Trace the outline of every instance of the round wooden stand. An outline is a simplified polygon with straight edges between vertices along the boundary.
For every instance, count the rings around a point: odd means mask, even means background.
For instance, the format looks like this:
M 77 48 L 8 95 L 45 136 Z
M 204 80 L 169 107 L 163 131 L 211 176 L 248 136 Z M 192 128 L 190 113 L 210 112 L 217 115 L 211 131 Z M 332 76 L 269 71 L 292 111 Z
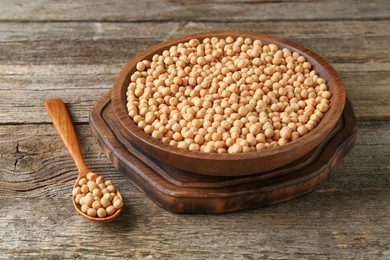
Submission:
M 93 108 L 90 115 L 90 125 L 94 136 L 106 155 L 118 170 L 132 181 L 137 187 L 151 198 L 156 204 L 169 211 L 177 213 L 220 213 L 262 207 L 278 203 L 292 199 L 310 192 L 322 184 L 329 176 L 343 156 L 354 146 L 356 138 L 356 123 L 351 103 L 347 99 L 342 116 L 333 131 L 314 150 L 290 164 L 281 168 L 264 173 L 237 177 L 219 177 L 199 175 L 179 170 L 164 164 L 149 157 L 133 144 L 114 114 L 112 108 L 110 93 L 107 93 Z

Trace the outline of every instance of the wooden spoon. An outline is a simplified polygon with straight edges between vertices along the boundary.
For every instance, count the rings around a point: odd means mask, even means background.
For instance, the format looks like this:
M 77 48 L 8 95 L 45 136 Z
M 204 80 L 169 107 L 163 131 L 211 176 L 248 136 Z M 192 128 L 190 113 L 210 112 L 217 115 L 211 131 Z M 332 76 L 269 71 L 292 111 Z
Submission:
M 68 112 L 66 107 L 61 99 L 54 98 L 46 100 L 45 107 L 48 113 L 51 118 L 56 129 L 59 135 L 63 141 L 74 161 L 75 162 L 79 172 L 78 177 L 75 183 L 74 187 L 79 186 L 78 183 L 81 178 L 85 178 L 90 171 L 85 164 L 81 153 L 79 144 L 77 140 L 76 134 Z M 75 196 L 72 197 L 73 204 L 76 210 L 82 215 L 86 218 L 92 221 L 99 222 L 108 222 L 113 220 L 119 215 L 123 208 L 117 209 L 112 215 L 102 218 L 96 217 L 92 217 L 81 211 L 81 207 L 75 200 Z M 116 190 L 116 195 L 123 201 L 121 194 Z

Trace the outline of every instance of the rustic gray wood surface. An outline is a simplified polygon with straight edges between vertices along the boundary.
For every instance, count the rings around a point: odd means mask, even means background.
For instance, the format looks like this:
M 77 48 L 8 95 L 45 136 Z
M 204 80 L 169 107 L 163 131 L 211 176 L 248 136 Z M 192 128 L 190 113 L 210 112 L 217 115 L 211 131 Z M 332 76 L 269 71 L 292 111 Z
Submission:
M 114 258 L 167 259 L 390 259 L 390 2 L 385 0 L 355 1 L 199 1 L 96 1 L 0 0 L 0 259 Z M 119 173 L 102 153 L 91 134 L 88 122 L 88 114 L 92 106 L 110 89 L 116 75 L 124 64 L 138 52 L 156 43 L 180 35 L 198 32 L 220 30 L 239 30 L 270 34 L 294 41 L 318 53 L 332 64 L 339 73 L 345 85 L 348 97 L 352 100 L 359 126 L 357 144 L 337 168 L 325 185 L 310 194 L 288 202 L 266 208 L 222 215 L 176 215 L 159 208 Z M 67 105 L 74 121 L 86 163 L 94 171 L 114 181 L 122 193 L 125 201 L 124 211 L 116 221 L 104 225 L 89 222 L 74 212 L 70 194 L 77 170 L 44 110 L 44 100 L 51 97 L 61 97 Z

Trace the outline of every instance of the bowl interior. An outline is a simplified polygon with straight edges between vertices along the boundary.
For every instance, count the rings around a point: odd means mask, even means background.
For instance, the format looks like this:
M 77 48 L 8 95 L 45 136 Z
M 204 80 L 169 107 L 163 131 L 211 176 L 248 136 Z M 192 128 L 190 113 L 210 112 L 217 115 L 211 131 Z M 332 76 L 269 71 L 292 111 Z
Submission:
M 290 158 L 299 156 L 292 153 L 299 153 L 302 147 L 313 148 L 321 142 L 324 137 L 328 135 L 335 126 L 339 119 L 343 110 L 345 101 L 345 91 L 341 80 L 331 65 L 318 55 L 307 49 L 292 42 L 272 36 L 245 32 L 232 32 L 214 32 L 202 33 L 180 37 L 166 41 L 151 47 L 139 54 L 123 67 L 116 79 L 113 86 L 111 98 L 115 114 L 122 125 L 131 135 L 135 144 L 153 157 L 157 157 L 156 153 L 166 155 L 162 158 L 156 158 L 164 162 L 170 163 L 175 167 L 177 162 L 181 164 L 187 159 L 191 159 L 196 160 L 201 163 L 204 159 L 207 163 L 218 162 L 227 162 L 232 161 L 245 163 L 246 160 L 254 159 L 259 163 L 259 159 L 268 160 L 276 155 Z M 328 88 L 332 95 L 329 108 L 320 122 L 312 131 L 300 138 L 285 145 L 258 151 L 236 154 L 224 154 L 195 152 L 175 147 L 157 140 L 147 134 L 135 124 L 128 115 L 126 104 L 127 104 L 127 98 L 126 94 L 131 75 L 135 72 L 137 62 L 146 59 L 150 60 L 154 54 L 160 54 L 171 46 L 182 42 L 186 42 L 194 38 L 201 40 L 205 38 L 213 36 L 223 38 L 230 36 L 236 38 L 240 36 L 250 38 L 254 40 L 259 39 L 265 44 L 275 44 L 280 48 L 287 48 L 302 55 L 312 64 L 313 68 L 321 78 L 326 79 Z M 282 160 L 271 167 L 259 167 L 258 171 L 251 170 L 245 171 L 246 166 L 244 164 L 241 171 L 234 171 L 214 173 L 214 170 L 212 174 L 194 171 L 194 172 L 208 175 L 237 176 L 263 172 L 268 170 L 277 168 L 291 162 L 291 160 Z M 191 171 L 191 167 L 185 167 L 185 170 Z M 183 169 L 183 167 L 179 166 L 177 167 Z

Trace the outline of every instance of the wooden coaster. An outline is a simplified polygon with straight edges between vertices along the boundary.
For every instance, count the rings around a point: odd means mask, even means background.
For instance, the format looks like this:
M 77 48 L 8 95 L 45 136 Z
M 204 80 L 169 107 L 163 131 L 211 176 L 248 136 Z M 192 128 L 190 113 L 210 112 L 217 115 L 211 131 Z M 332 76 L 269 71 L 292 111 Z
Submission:
M 130 179 L 134 184 L 157 204 L 166 210 L 177 213 L 220 213 L 262 207 L 278 203 L 292 199 L 312 191 L 324 182 L 329 176 L 343 156 L 352 148 L 356 140 L 356 123 L 351 103 L 347 100 L 342 116 L 338 124 L 329 135 L 318 147 L 298 160 L 284 167 L 264 173 L 238 177 L 217 177 L 194 174 L 176 169 L 152 159 L 143 153 L 140 149 L 133 145 L 115 116 L 111 104 L 110 93 L 107 93 L 93 108 L 90 115 L 90 125 L 94 136 L 108 158 L 120 172 Z

